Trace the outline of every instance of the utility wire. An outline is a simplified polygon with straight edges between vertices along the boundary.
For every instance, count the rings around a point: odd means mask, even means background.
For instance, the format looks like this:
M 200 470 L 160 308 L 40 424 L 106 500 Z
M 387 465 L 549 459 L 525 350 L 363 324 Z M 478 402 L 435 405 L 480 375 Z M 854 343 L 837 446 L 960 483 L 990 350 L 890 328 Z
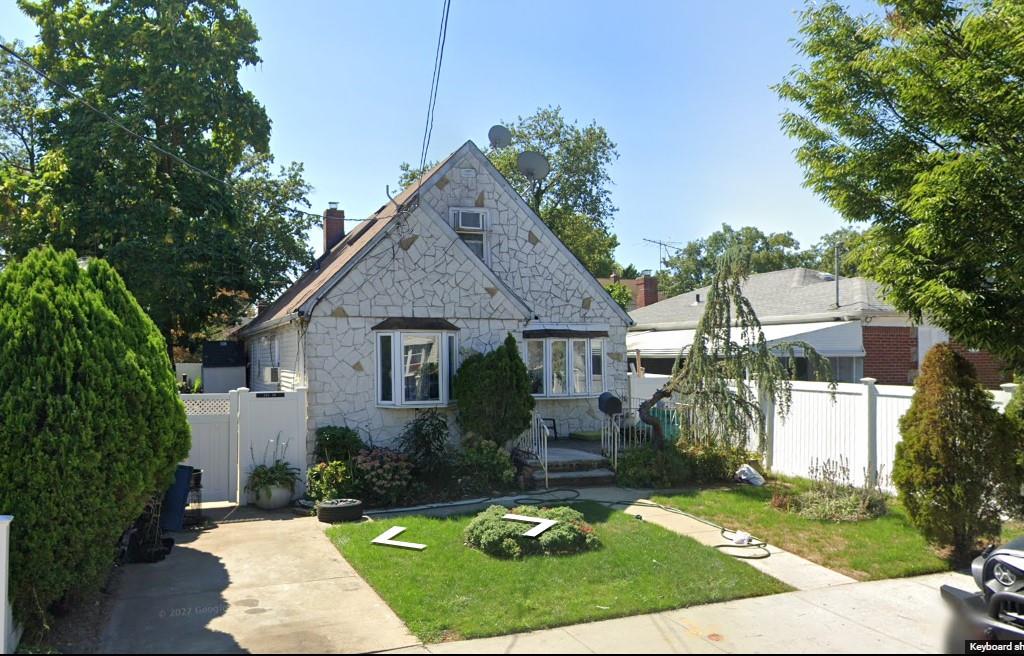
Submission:
M 426 164 L 432 132 L 441 68 L 442 68 L 451 0 L 444 0 L 435 56 L 430 92 L 428 99 L 427 113 L 421 150 L 421 156 L 419 166 L 421 173 Z
M 231 183 L 222 179 L 195 165 L 176 154 L 165 149 L 154 139 L 145 135 L 135 132 L 121 121 L 93 105 L 81 93 L 71 89 L 68 85 L 55 80 L 31 62 L 5 44 L 0 41 L 0 48 L 18 62 L 32 71 L 39 77 L 55 87 L 59 88 L 110 123 L 138 140 L 155 151 L 175 161 L 189 169 L 229 189 L 232 187 Z M 319 218 L 319 214 L 312 213 L 289 206 L 284 208 L 291 212 Z

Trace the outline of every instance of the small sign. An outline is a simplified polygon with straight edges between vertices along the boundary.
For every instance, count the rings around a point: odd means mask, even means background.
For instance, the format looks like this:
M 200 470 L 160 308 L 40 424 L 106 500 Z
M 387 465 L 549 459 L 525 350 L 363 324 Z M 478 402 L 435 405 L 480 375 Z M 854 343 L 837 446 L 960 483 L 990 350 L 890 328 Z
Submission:
M 428 546 L 423 544 L 399 541 L 393 539 L 406 530 L 406 527 L 394 526 L 383 533 L 371 541 L 372 544 L 416 550 L 423 550 Z
M 558 523 L 557 520 L 544 519 L 508 513 L 503 516 L 503 519 L 520 522 L 537 524 L 522 535 L 525 537 L 535 538 L 539 536 L 554 525 Z
M 285 392 L 256 392 L 256 398 L 281 398 L 285 397 Z

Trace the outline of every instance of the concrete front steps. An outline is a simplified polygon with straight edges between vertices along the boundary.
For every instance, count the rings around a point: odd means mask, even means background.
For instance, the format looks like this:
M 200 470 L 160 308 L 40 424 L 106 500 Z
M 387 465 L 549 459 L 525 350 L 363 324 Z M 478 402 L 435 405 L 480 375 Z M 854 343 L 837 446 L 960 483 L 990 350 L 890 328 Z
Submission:
M 548 488 L 572 488 L 615 485 L 615 473 L 610 467 L 608 460 L 601 455 L 569 448 L 548 447 L 548 464 L 549 470 L 547 478 Z M 533 473 L 533 479 L 538 487 L 544 487 L 545 479 L 544 471 L 539 466 Z

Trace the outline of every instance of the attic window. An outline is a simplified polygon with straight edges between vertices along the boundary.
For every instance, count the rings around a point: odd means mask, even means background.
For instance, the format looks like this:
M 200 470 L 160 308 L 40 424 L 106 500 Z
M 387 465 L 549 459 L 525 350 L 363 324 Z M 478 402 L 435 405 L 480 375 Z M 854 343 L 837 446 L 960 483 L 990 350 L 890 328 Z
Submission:
M 464 243 L 482 260 L 486 261 L 486 243 L 487 211 L 479 208 L 452 208 L 451 213 L 451 219 L 452 225 Z

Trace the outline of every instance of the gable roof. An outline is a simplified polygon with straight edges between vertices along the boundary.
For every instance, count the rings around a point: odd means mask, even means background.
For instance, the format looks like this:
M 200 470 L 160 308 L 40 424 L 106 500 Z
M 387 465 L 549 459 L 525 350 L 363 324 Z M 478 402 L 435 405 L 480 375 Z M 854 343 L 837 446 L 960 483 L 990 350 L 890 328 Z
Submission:
M 837 309 L 835 295 L 836 284 L 832 274 L 805 268 L 794 268 L 750 275 L 742 286 L 742 292 L 750 302 L 762 323 L 794 323 L 886 315 L 903 315 L 891 305 L 883 300 L 878 283 L 862 277 L 839 278 L 839 305 Z M 639 329 L 675 326 L 697 322 L 703 313 L 709 287 L 703 287 L 630 312 Z
M 582 276 L 590 280 L 596 294 L 602 295 L 628 326 L 633 320 L 610 296 L 579 260 L 550 230 L 474 143 L 469 140 L 410 184 L 392 200 L 372 214 L 317 260 L 313 267 L 301 276 L 267 308 L 251 321 L 237 331 L 240 336 L 245 337 L 288 321 L 298 314 L 309 313 L 321 297 L 340 280 L 362 255 L 372 247 L 402 215 L 419 209 L 419 192 L 427 189 L 465 155 L 471 155 L 478 159 L 508 195 L 524 209 L 535 221 L 539 230 L 545 233 L 564 253 Z M 474 256 L 470 258 L 504 294 L 528 318 L 532 316 L 532 311 L 521 298 L 484 263 Z M 473 255 L 460 240 L 456 240 L 468 254 Z M 428 210 L 427 215 L 436 216 L 434 212 Z M 430 210 L 425 204 L 421 209 Z M 442 224 L 450 228 L 442 219 Z
M 349 264 L 354 262 L 363 251 L 380 237 L 399 215 L 415 205 L 420 187 L 454 157 L 454 153 L 437 164 L 403 189 L 396 197 L 365 219 L 327 252 L 319 257 L 312 268 L 301 276 L 267 308 L 254 319 L 240 329 L 239 334 L 245 336 L 279 323 L 297 312 Z

